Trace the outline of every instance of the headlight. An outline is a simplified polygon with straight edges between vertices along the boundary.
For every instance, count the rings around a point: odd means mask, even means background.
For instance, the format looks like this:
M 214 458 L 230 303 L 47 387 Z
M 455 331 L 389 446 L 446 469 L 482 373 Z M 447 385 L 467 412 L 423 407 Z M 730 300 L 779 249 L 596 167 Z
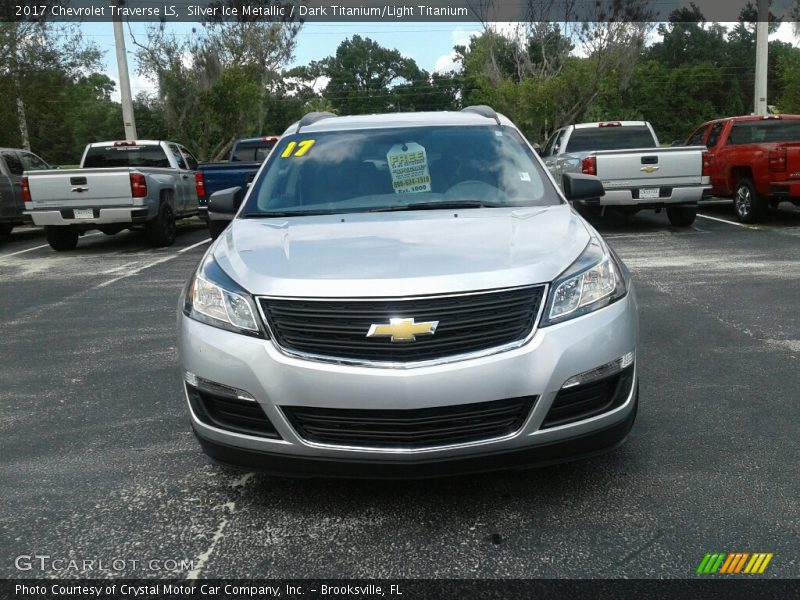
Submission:
M 583 315 L 606 306 L 624 296 L 627 291 L 620 267 L 615 258 L 598 238 L 593 238 L 576 261 L 553 283 L 543 319 L 542 326 L 550 325 Z
M 184 292 L 183 311 L 186 316 L 209 325 L 235 332 L 261 337 L 264 335 L 255 317 L 256 312 L 254 303 L 250 295 L 237 284 L 219 267 L 210 254 L 190 281 Z

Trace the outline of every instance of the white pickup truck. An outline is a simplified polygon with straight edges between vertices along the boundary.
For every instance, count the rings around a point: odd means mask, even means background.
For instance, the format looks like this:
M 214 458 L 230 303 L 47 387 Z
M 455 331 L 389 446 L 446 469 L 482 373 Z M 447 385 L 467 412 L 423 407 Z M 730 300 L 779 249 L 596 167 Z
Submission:
M 88 144 L 79 169 L 27 171 L 22 176 L 22 194 L 26 210 L 35 225 L 43 226 L 50 246 L 58 252 L 75 248 L 80 235 L 91 229 L 97 229 L 109 235 L 128 229 L 143 228 L 151 244 L 158 246 L 168 246 L 174 242 L 176 230 L 175 219 L 198 214 L 198 200 L 195 184 L 196 159 L 188 150 L 173 141 L 111 141 Z
M 586 212 L 602 212 L 606 206 L 613 206 L 631 214 L 643 209 L 655 209 L 658 213 L 664 208 L 672 225 L 688 227 L 695 221 L 698 201 L 711 192 L 706 149 L 702 146 L 660 148 L 657 136 L 649 123 L 642 121 L 614 121 L 570 125 L 556 131 L 548 140 L 541 152 L 544 162 L 560 185 L 564 173 L 581 173 L 599 176 L 606 192 L 602 198 L 581 202 L 576 207 Z

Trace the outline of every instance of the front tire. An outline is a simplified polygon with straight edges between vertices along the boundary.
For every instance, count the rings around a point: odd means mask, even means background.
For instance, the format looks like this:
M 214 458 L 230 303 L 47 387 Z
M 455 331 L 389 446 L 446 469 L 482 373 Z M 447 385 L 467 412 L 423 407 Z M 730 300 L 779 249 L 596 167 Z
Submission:
M 44 226 L 45 236 L 51 248 L 57 251 L 68 251 L 74 249 L 77 245 L 79 237 L 79 231 L 66 226 Z
M 156 247 L 161 247 L 170 246 L 174 243 L 176 236 L 176 226 L 174 213 L 170 205 L 166 201 L 161 204 L 157 217 L 146 224 L 145 231 L 150 244 Z
M 600 218 L 602 214 L 602 206 L 594 204 L 591 205 L 579 202 L 575 202 L 573 205 L 574 209 L 584 218 L 588 220 Z
M 734 207 L 737 219 L 741 222 L 751 224 L 756 222 L 763 218 L 766 208 L 765 204 L 759 196 L 752 182 L 749 178 L 744 178 L 737 183 L 734 195 Z
M 689 227 L 694 223 L 697 213 L 697 206 L 678 206 L 676 207 L 667 207 L 667 217 L 672 225 L 678 227 Z

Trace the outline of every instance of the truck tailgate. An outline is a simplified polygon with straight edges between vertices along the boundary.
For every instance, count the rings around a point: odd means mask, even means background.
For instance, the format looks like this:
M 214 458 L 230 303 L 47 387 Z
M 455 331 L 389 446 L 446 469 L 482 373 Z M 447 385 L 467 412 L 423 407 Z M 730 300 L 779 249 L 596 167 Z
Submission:
M 701 185 L 702 181 L 702 164 L 705 147 L 684 147 L 649 149 L 638 149 L 615 151 L 599 151 L 595 153 L 597 164 L 597 175 L 605 185 L 611 184 L 618 187 L 667 187 Z
M 209 196 L 213 192 L 232 187 L 244 187 L 253 180 L 262 163 L 256 162 L 240 162 L 221 163 L 210 163 L 202 164 L 197 168 L 203 175 L 204 182 L 206 191 Z
M 131 168 L 118 168 L 79 169 L 38 171 L 27 173 L 32 202 L 35 209 L 66 206 L 73 207 L 83 207 L 132 206 L 133 202 L 130 180 Z

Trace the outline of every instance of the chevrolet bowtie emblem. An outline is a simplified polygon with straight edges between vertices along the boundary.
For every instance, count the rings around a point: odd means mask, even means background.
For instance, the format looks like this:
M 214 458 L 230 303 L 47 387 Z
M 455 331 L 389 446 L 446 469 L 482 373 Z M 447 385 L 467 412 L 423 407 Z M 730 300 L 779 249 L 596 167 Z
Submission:
M 641 168 L 640 170 L 649 174 L 654 172 L 658 170 L 660 168 L 657 166 L 652 166 L 648 165 Z
M 434 321 L 415 323 L 414 318 L 391 318 L 388 324 L 372 324 L 366 336 L 367 338 L 376 337 L 391 337 L 391 342 L 410 342 L 415 341 L 417 335 L 430 335 L 434 334 L 438 325 L 439 321 Z

